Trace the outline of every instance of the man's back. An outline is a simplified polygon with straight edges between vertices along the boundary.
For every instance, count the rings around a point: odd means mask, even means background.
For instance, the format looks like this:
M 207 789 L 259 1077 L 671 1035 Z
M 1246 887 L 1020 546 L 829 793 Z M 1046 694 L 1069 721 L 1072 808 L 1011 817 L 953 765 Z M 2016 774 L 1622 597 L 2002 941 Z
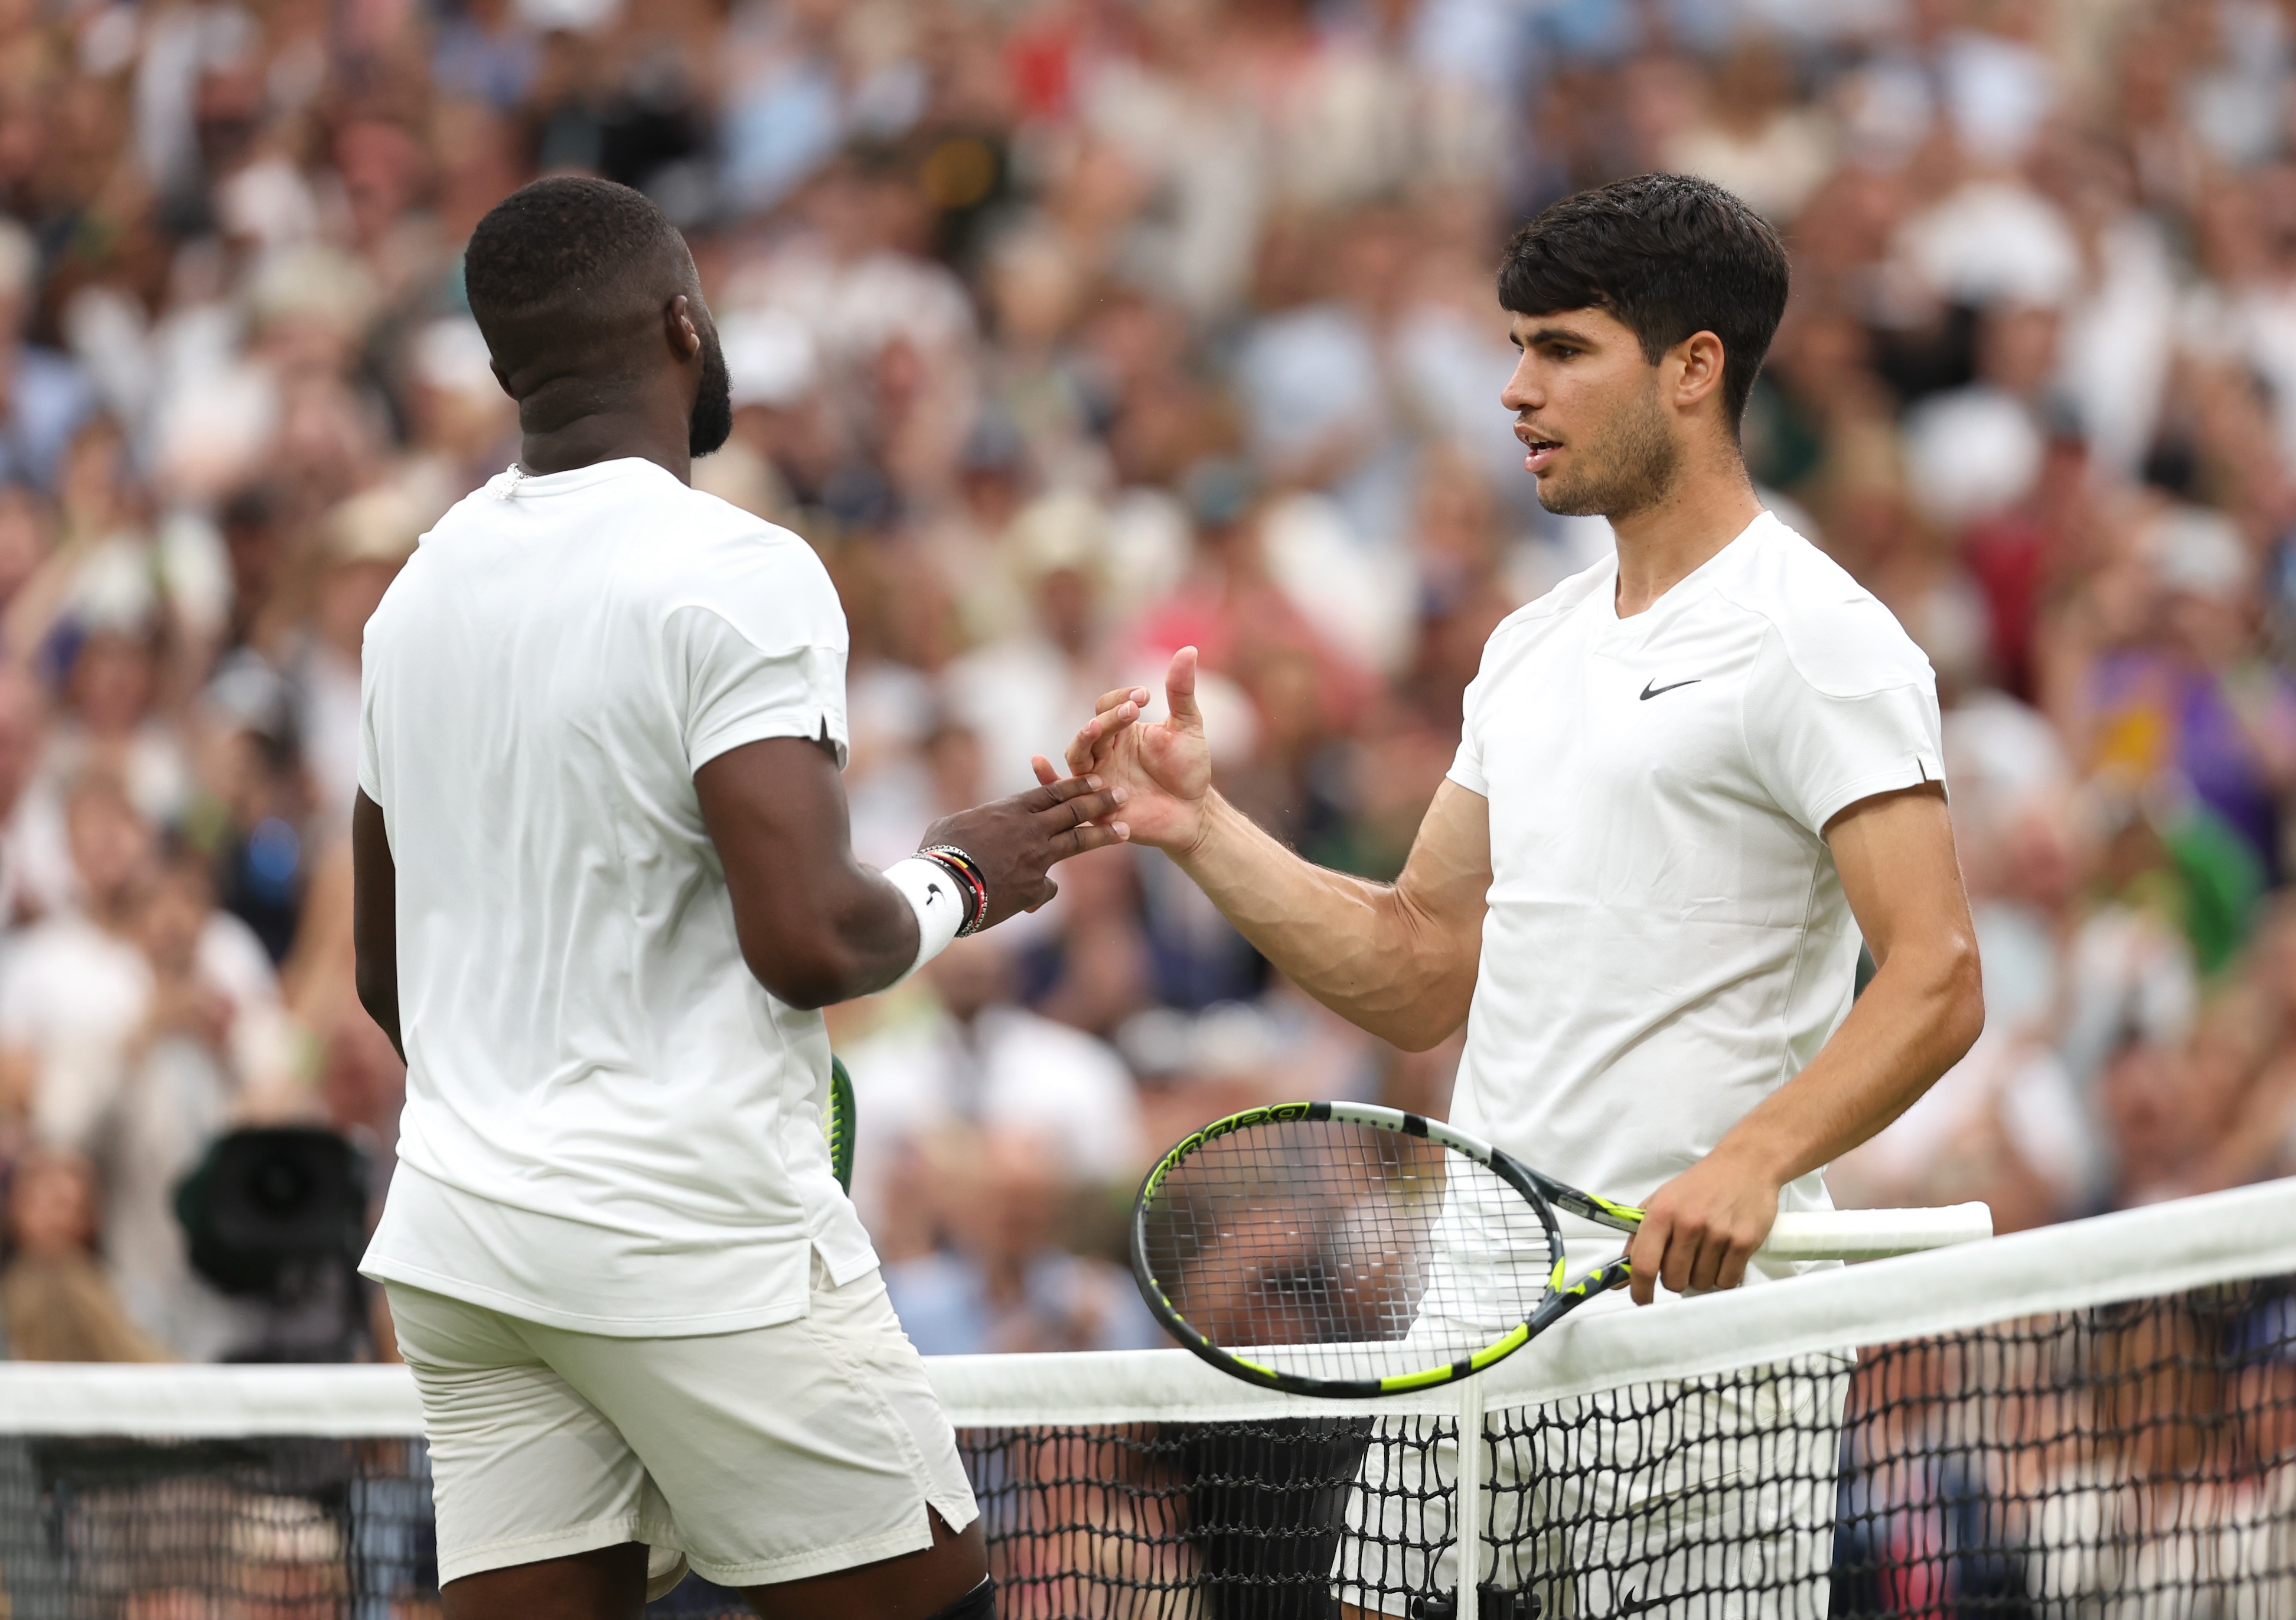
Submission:
M 726 886 L 692 784 L 694 770 L 726 750 L 768 737 L 827 737 L 842 751 L 845 626 L 826 573 L 805 542 L 684 485 L 652 463 L 627 458 L 539 478 L 507 472 L 456 506 L 425 540 L 367 629 L 362 787 L 384 810 L 396 864 L 401 1029 L 410 1071 L 400 1156 L 422 1179 L 393 1203 L 371 1258 L 386 1275 L 589 1331 L 662 1331 L 666 1322 L 750 1326 L 800 1312 L 810 1243 L 842 1274 L 873 1264 L 865 1237 L 831 1180 L 816 1101 L 828 1063 L 821 1017 L 772 999 L 744 966 Z
M 865 1231 L 832 1175 L 821 1117 L 830 1065 L 819 1007 L 887 989 L 953 942 L 1054 897 L 1053 864 L 1124 838 L 1119 794 L 1075 777 L 939 818 L 917 853 L 880 873 L 855 859 L 843 785 L 845 623 L 825 572 L 803 542 L 687 488 L 693 459 L 723 447 L 732 429 L 731 380 L 690 250 L 659 207 L 627 186 L 561 176 L 526 185 L 487 211 L 464 251 L 463 284 L 498 381 L 520 407 L 519 464 L 447 515 L 368 622 L 363 661 L 360 788 L 351 814 L 358 999 L 410 1065 L 398 1172 L 361 1271 L 383 1281 L 398 1343 L 420 1389 L 436 1478 L 438 1569 L 446 1616 L 632 1616 L 691 1567 L 773 1615 L 895 1614 L 994 1620 L 984 1537 L 950 1425 L 893 1311 Z

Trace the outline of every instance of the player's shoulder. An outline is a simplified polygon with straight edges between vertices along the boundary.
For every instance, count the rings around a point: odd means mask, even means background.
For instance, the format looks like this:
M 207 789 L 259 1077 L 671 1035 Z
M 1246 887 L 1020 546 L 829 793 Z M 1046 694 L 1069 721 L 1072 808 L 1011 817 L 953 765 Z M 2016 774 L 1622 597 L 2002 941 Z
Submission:
M 658 522 L 649 524 L 648 543 L 636 553 L 656 563 L 665 574 L 673 576 L 685 568 L 795 569 L 808 573 L 824 572 L 817 555 L 800 535 L 715 495 L 691 487 L 666 475 L 651 482 L 644 498 Z
M 1767 511 L 1733 547 L 1744 548 L 1715 580 L 1716 596 L 1737 609 L 1764 620 L 1775 630 L 1780 652 L 1803 682 L 1824 696 L 1857 697 L 1906 686 L 1933 687 L 1934 674 L 1928 659 L 1890 610 L 1824 551 Z
M 1597 592 L 1611 589 L 1617 578 L 1618 567 L 1614 553 L 1558 582 L 1544 594 L 1514 610 L 1499 622 L 1487 640 L 1487 658 L 1492 651 L 1537 639 L 1569 616 L 1570 612 Z
M 648 495 L 643 541 L 627 548 L 623 557 L 624 578 L 635 595 L 665 614 L 687 606 L 703 607 L 744 622 L 781 618 L 810 621 L 837 603 L 835 589 L 818 554 L 802 536 L 721 498 L 665 476 Z

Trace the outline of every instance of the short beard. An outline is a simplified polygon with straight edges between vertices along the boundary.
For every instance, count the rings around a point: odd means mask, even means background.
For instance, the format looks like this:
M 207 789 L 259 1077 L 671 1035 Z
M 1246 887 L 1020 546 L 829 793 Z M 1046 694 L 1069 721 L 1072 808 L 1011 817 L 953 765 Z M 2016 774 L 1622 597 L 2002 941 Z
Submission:
M 689 456 L 699 458 L 709 455 L 722 448 L 730 436 L 733 425 L 730 379 L 718 336 L 713 322 L 701 332 L 701 375 L 689 419 Z
M 1562 473 L 1538 481 L 1537 496 L 1545 510 L 1559 515 L 1603 517 L 1616 520 L 1655 504 L 1669 494 L 1678 472 L 1680 454 L 1656 399 L 1654 367 L 1651 385 L 1637 399 L 1623 407 L 1606 432 L 1575 448 L 1576 473 Z

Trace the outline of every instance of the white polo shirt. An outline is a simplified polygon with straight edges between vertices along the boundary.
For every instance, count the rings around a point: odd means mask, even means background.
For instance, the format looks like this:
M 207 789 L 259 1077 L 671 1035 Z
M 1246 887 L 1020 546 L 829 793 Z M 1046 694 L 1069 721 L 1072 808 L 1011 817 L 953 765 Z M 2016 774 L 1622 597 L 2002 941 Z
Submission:
M 545 477 L 506 472 L 455 506 L 425 538 L 365 629 L 360 786 L 383 810 L 396 867 L 400 1024 L 410 1070 L 396 1174 L 365 1271 L 571 1330 L 644 1337 L 727 1332 L 805 1315 L 815 1250 L 841 1284 L 877 1263 L 864 1229 L 832 1179 L 822 1123 L 830 1057 L 821 1015 L 776 1002 L 744 966 L 721 866 L 701 820 L 692 776 L 718 754 L 763 738 L 829 736 L 843 754 L 846 627 L 833 587 L 809 546 L 642 460 L 621 459 Z
M 1615 556 L 1572 578 L 1500 624 L 1465 697 L 1464 736 L 1450 778 L 1488 800 L 1493 883 L 1452 1118 L 1526 1161 L 1588 1191 L 1636 1203 L 1710 1152 L 1729 1129 L 1812 1058 L 1849 1011 L 1859 938 L 1821 829 L 1838 811 L 1870 795 L 1943 778 L 1940 720 L 1929 662 L 1886 609 L 1816 548 L 1767 513 L 1640 616 L 1617 617 Z M 1784 1189 L 1783 1209 L 1831 1208 L 1821 1176 L 1812 1172 Z

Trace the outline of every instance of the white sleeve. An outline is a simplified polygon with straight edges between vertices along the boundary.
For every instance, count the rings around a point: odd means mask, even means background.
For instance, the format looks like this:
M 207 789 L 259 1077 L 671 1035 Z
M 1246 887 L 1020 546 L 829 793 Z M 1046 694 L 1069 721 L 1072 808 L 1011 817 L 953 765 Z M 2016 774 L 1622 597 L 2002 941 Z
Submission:
M 777 555 L 758 559 L 767 566 L 746 569 L 708 602 L 688 601 L 669 612 L 665 625 L 669 665 L 680 704 L 679 717 L 690 772 L 736 747 L 772 737 L 829 738 L 841 769 L 849 744 L 844 688 L 848 643 L 842 613 L 829 577 L 808 548 L 795 541 L 800 559 L 786 546 L 766 548 Z
M 1880 603 L 1865 597 L 1829 605 L 1823 626 L 1800 626 L 1792 638 L 1775 628 L 1766 637 L 1744 697 L 1743 723 L 1753 769 L 1776 803 L 1798 823 L 1817 835 L 1840 811 L 1868 796 L 1944 779 L 1940 717 L 1929 662 Z
M 363 641 L 362 652 L 357 774 L 357 787 L 367 798 L 380 806 L 383 802 L 379 754 L 374 721 L 377 660 L 373 649 Z
M 1483 665 L 1464 692 L 1461 741 L 1447 775 L 1448 778 L 1481 797 L 1489 798 L 1489 790 L 1482 764 L 1478 734 L 1480 702 L 1488 678 L 1489 644 L 1486 645 Z

